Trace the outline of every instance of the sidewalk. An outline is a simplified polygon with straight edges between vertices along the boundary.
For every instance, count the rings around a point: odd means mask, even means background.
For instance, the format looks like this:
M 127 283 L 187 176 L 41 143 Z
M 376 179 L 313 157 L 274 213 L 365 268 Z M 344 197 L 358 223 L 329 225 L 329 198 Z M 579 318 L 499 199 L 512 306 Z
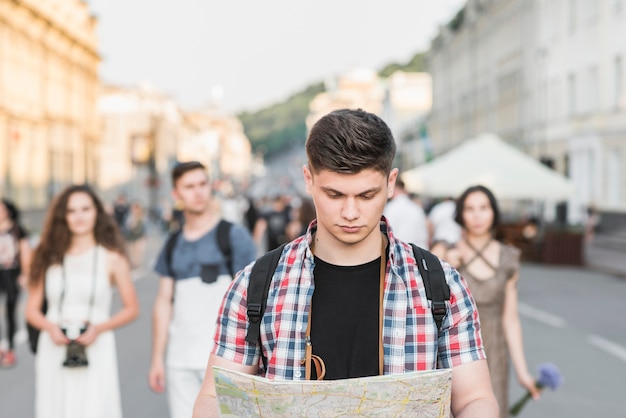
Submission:
M 621 248 L 617 246 L 610 246 L 604 245 L 600 236 L 592 242 L 586 245 L 585 250 L 585 264 L 587 268 L 596 271 L 618 276 L 622 278 L 626 278 L 626 248 Z

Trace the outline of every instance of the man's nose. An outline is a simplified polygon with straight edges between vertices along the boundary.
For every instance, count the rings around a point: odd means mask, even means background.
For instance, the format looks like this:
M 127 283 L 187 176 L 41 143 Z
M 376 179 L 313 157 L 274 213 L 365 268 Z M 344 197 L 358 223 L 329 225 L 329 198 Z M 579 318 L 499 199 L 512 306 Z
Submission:
M 342 209 L 342 216 L 347 220 L 351 220 L 358 219 L 360 212 L 357 206 L 356 200 L 353 198 L 347 198 Z

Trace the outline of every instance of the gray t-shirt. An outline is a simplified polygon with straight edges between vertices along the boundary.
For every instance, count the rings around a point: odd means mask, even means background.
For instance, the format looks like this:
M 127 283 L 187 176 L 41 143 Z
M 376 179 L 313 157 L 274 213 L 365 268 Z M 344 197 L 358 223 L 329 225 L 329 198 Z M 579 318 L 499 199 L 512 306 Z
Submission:
M 188 240 L 181 233 L 177 238 L 171 257 L 171 266 L 174 273 L 174 279 L 178 281 L 194 277 L 200 277 L 204 266 L 214 266 L 218 271 L 218 275 L 229 275 L 229 270 L 224 257 L 219 248 L 217 240 L 217 228 L 213 228 L 200 238 L 192 241 Z M 229 232 L 233 272 L 237 272 L 256 259 L 257 249 L 255 242 L 246 228 L 238 224 L 232 224 Z M 156 262 L 155 271 L 161 276 L 170 276 L 165 255 L 165 245 L 163 245 Z
M 218 310 L 225 292 L 231 282 L 231 279 L 224 255 L 220 251 L 217 241 L 217 227 L 194 241 L 187 240 L 181 233 L 177 238 L 172 254 L 171 261 L 175 284 L 172 318 L 169 327 L 168 346 L 166 362 L 168 367 L 186 369 L 204 370 L 212 347 Z M 247 229 L 240 225 L 233 223 L 229 233 L 233 271 L 237 272 L 256 259 L 257 248 Z M 170 281 L 170 271 L 166 263 L 165 244 L 156 262 L 155 271 Z

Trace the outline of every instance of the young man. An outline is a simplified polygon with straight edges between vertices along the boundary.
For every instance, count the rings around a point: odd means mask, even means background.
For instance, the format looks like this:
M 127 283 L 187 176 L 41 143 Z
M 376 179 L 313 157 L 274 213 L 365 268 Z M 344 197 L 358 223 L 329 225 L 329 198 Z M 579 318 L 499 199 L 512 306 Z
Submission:
M 317 218 L 305 236 L 295 239 L 284 248 L 272 281 L 261 326 L 261 345 L 245 342 L 247 326 L 246 299 L 251 267 L 247 267 L 229 288 L 220 310 L 215 342 L 203 384 L 194 408 L 194 418 L 218 415 L 212 368 L 217 366 L 251 374 L 259 373 L 261 353 L 267 358 L 268 368 L 262 373 L 266 378 L 289 380 L 305 380 L 306 368 L 301 362 L 305 355 L 309 316 L 312 352 L 326 363 L 326 380 L 452 367 L 452 411 L 455 417 L 496 417 L 498 408 L 491 386 L 475 305 L 464 281 L 452 267 L 444 263 L 444 271 L 452 294 L 439 336 L 410 245 L 396 239 L 386 219 L 382 215 L 387 199 L 392 196 L 397 173 L 391 166 L 395 153 L 395 144 L 389 128 L 379 117 L 361 110 L 342 110 L 333 111 L 318 121 L 311 130 L 306 145 L 308 164 L 304 169 L 306 188 L 315 203 Z M 382 371 L 378 359 L 382 349 L 384 353 Z
M 397 177 L 392 198 L 387 204 L 383 213 L 391 225 L 393 226 L 396 237 L 401 240 L 409 243 L 413 243 L 425 249 L 429 248 L 428 240 L 429 236 L 429 231 L 426 216 L 423 208 L 411 199 L 405 189 L 404 181 Z
M 170 418 L 191 417 L 195 397 L 201 385 L 213 339 L 218 308 L 226 289 L 232 280 L 229 271 L 239 271 L 256 258 L 257 251 L 254 241 L 245 227 L 233 223 L 229 231 L 232 267 L 228 266 L 224 255 L 220 250 L 217 238 L 217 227 L 221 217 L 212 211 L 211 191 L 205 168 L 201 163 L 193 161 L 179 164 L 172 170 L 173 198 L 184 206 L 184 223 L 172 249 L 168 251 L 167 243 L 163 248 L 157 260 L 155 270 L 161 277 L 153 311 L 153 329 L 152 358 L 149 376 L 150 387 L 160 394 L 167 386 Z M 167 346 L 167 357 L 164 361 Z

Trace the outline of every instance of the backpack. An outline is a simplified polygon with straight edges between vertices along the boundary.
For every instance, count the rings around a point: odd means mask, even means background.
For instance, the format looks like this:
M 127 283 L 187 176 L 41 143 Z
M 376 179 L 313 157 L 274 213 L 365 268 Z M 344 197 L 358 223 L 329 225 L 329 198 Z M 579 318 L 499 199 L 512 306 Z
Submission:
M 229 273 L 234 279 L 234 273 L 232 263 L 232 251 L 230 243 L 230 230 L 232 226 L 232 223 L 221 219 L 217 226 L 217 238 L 218 246 L 225 259 Z M 182 233 L 182 228 L 180 228 L 169 235 L 168 239 L 165 246 L 165 261 L 170 277 L 174 278 L 174 272 L 172 266 L 172 260 L 173 252 L 178 236 Z
M 246 337 L 248 343 L 254 344 L 260 341 L 260 325 L 266 306 L 270 284 L 284 247 L 285 243 L 275 249 L 268 252 L 259 258 L 252 267 L 247 291 L 248 299 L 248 305 L 247 312 L 249 324 Z M 411 243 L 417 266 L 424 283 L 427 299 L 431 301 L 431 309 L 438 331 L 440 333 L 443 320 L 447 313 L 446 300 L 450 300 L 450 290 L 445 279 L 445 275 L 439 259 L 434 254 Z M 262 355 L 262 359 L 265 369 L 267 359 Z

